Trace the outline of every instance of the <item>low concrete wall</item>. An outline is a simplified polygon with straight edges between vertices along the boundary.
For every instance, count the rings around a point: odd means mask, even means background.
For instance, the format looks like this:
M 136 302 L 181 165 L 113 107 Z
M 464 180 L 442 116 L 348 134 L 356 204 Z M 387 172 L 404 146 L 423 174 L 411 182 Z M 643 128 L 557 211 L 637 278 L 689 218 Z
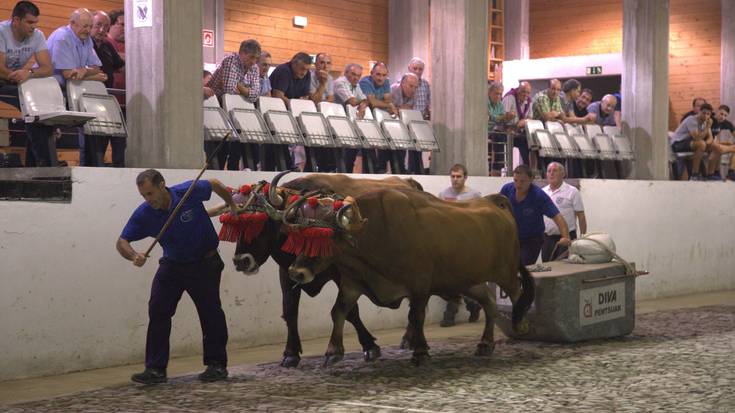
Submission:
M 0 315 L 0 366 L 0 380 L 46 375 L 143 361 L 147 318 L 147 303 L 151 279 L 161 250 L 157 246 L 149 263 L 140 270 L 118 255 L 113 245 L 133 209 L 142 201 L 133 182 L 138 169 L 73 168 L 73 199 L 71 204 L 0 202 Z M 604 230 L 612 233 L 621 255 L 652 274 L 638 280 L 638 299 L 735 288 L 735 249 L 733 231 L 735 227 L 735 184 L 582 180 L 581 186 L 591 230 Z M 235 245 L 223 242 L 220 249 L 227 266 L 222 278 L 222 299 L 228 323 L 231 347 L 250 346 L 285 341 L 285 326 L 281 317 L 281 298 L 276 265 L 269 261 L 258 275 L 247 277 L 235 271 L 231 261 Z M 299 323 L 303 338 L 327 336 L 331 327 L 329 313 L 337 291 L 330 283 L 319 297 L 302 299 Z M 174 323 L 171 341 L 173 355 L 195 354 L 201 351 L 201 336 L 197 316 L 189 297 L 182 299 Z M 370 330 L 405 326 L 407 305 L 396 311 L 378 308 L 361 298 L 361 315 Z M 272 173 L 209 171 L 204 177 L 215 177 L 232 186 L 273 177 Z M 472 177 L 467 183 L 485 194 L 496 192 L 510 179 Z M 450 183 L 447 176 L 417 177 L 428 192 L 437 193 Z M 165 170 L 164 175 L 169 183 L 178 183 L 197 175 L 192 170 Z M 432 298 L 426 321 L 437 322 L 441 316 L 443 301 Z M 151 239 L 134 244 L 138 250 L 145 250 Z

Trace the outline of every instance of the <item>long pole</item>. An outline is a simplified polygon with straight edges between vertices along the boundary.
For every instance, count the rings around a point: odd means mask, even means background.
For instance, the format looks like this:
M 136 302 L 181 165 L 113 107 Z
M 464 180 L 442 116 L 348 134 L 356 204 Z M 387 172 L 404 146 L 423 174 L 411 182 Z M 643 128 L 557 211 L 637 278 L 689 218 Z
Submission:
M 178 203 L 162 228 L 159 232 L 155 239 L 145 253 L 145 257 L 149 257 L 151 251 L 160 240 L 167 230 L 176 215 L 190 195 L 194 187 L 208 167 L 209 164 L 219 151 L 231 134 L 229 131 L 223 138 L 214 151 L 210 155 L 197 176 Z

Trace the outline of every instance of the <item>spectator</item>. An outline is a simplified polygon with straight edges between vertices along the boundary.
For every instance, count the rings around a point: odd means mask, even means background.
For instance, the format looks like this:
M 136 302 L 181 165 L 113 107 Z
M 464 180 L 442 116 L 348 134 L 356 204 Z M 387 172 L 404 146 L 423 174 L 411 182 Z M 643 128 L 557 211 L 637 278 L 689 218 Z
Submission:
M 566 117 L 561 104 L 561 100 L 559 95 L 561 91 L 561 82 L 557 79 L 551 79 L 549 82 L 549 88 L 538 93 L 533 104 L 533 118 L 544 121 L 544 122 L 556 120 L 564 122 Z
M 579 96 L 575 99 L 574 104 L 574 113 L 577 118 L 582 118 L 587 117 L 589 113 L 587 109 L 593 98 L 593 92 L 589 89 L 583 89 Z M 594 122 L 596 118 L 593 114 L 591 117 L 589 117 L 590 122 Z
M 365 94 L 371 108 L 376 108 L 385 110 L 394 116 L 398 116 L 398 110 L 392 101 L 390 84 L 386 81 L 388 76 L 388 69 L 386 64 L 382 62 L 378 62 L 372 67 L 370 75 L 361 79 L 359 83 L 361 89 Z M 376 173 L 385 173 L 391 156 L 391 150 L 380 150 L 378 153 L 378 165 L 376 169 Z M 396 174 L 400 171 L 392 171 Z
M 272 88 L 271 92 L 272 96 L 282 99 L 288 105 L 290 99 L 310 99 L 310 94 L 311 74 L 308 67 L 311 63 L 311 57 L 306 52 L 299 52 L 293 56 L 290 61 L 277 66 L 270 76 L 270 81 Z M 303 146 L 297 146 L 293 148 L 293 159 L 295 166 L 301 170 L 304 170 L 306 162 L 306 155 Z M 265 146 L 266 154 L 266 170 L 270 170 L 275 167 L 275 162 L 273 158 L 272 150 L 270 146 Z
M 525 165 L 520 165 L 513 170 L 513 182 L 504 185 L 500 192 L 510 200 L 511 205 L 518 229 L 520 244 L 520 254 L 523 265 L 531 265 L 536 262 L 542 247 L 545 228 L 543 216 L 550 217 L 559 228 L 561 236 L 556 245 L 568 247 L 570 243 L 568 228 L 557 208 L 545 192 L 531 182 L 531 169 Z
M 18 85 L 31 78 L 47 77 L 51 75 L 53 71 L 52 65 L 45 38 L 42 32 L 36 28 L 39 21 L 40 12 L 37 6 L 29 1 L 19 1 L 13 8 L 10 20 L 0 22 L 0 100 L 20 109 L 20 103 L 18 97 Z M 57 157 L 52 127 L 33 122 L 25 124 L 27 138 L 26 147 L 26 166 L 48 167 L 57 165 Z
M 707 177 L 715 178 L 712 174 L 719 161 L 719 146 L 714 144 L 711 127 L 713 122 L 711 116 L 713 109 L 710 104 L 705 103 L 700 106 L 698 114 L 688 116 L 678 127 L 671 137 L 670 141 L 673 152 L 693 152 L 692 165 L 692 171 L 690 171 L 690 180 L 703 180 L 700 173 L 700 165 L 705 151 L 710 151 L 711 155 L 705 169 Z M 682 179 L 687 177 L 683 174 Z
M 206 70 L 203 70 L 203 99 L 205 100 L 209 98 L 210 97 L 215 95 L 214 91 L 209 87 L 207 87 L 207 85 L 210 81 L 212 77 L 212 73 Z
M 608 94 L 603 97 L 601 101 L 593 102 L 587 107 L 588 113 L 595 115 L 595 123 L 601 126 L 616 126 L 615 115 L 615 110 L 617 102 L 617 99 L 614 95 Z
M 586 233 L 587 225 L 581 196 L 577 188 L 564 182 L 565 174 L 565 167 L 558 162 L 551 162 L 547 168 L 546 176 L 548 184 L 543 189 L 558 209 L 567 226 L 571 240 L 577 239 L 577 219 L 579 222 L 580 235 Z M 566 246 L 557 245 L 561 237 L 559 227 L 550 219 L 544 216 L 545 231 L 542 249 L 542 262 L 553 261 L 567 250 Z
M 615 124 L 618 128 L 622 128 L 622 97 L 620 92 L 617 92 L 612 95 L 616 97 L 616 103 L 614 111 L 614 118 Z
M 454 164 L 450 170 L 451 186 L 445 189 L 439 193 L 438 197 L 443 200 L 448 201 L 470 201 L 481 198 L 481 193 L 465 185 L 468 177 L 468 173 L 466 167 L 461 164 Z M 449 327 L 455 325 L 455 317 L 458 310 L 459 302 L 452 300 L 448 300 L 446 308 L 440 326 L 445 327 Z M 470 314 L 469 322 L 478 321 L 480 308 L 479 304 L 472 300 L 464 297 L 466 307 Z
M 693 115 L 697 115 L 699 113 L 701 106 L 707 102 L 704 98 L 698 97 L 697 97 L 693 99 L 692 104 L 692 110 L 684 114 L 681 119 L 680 122 L 681 123 L 688 117 Z
M 260 82 L 261 86 L 260 91 L 260 96 L 271 97 L 271 86 L 270 81 L 268 75 L 268 71 L 272 63 L 271 53 L 262 50 L 258 63 L 260 78 Z
M 310 85 L 310 98 L 317 104 L 322 101 L 332 102 L 334 99 L 334 82 L 332 77 L 329 72 L 332 64 L 330 55 L 324 53 L 320 53 L 316 55 L 314 68 L 310 70 L 310 76 L 311 80 Z
M 414 109 L 420 111 L 426 120 L 430 119 L 430 104 L 431 100 L 430 85 L 428 81 L 422 77 L 425 67 L 424 61 L 417 57 L 413 57 L 408 64 L 408 71 L 416 75 L 420 81 L 415 96 Z
M 335 101 L 340 104 L 349 105 L 357 108 L 357 119 L 363 119 L 368 106 L 368 102 L 366 97 L 358 84 L 362 75 L 363 69 L 359 64 L 353 63 L 346 65 L 342 76 L 335 80 L 334 85 Z M 354 163 L 360 150 L 349 148 L 345 150 L 345 161 L 347 174 L 354 172 Z M 368 171 L 366 159 L 363 159 L 363 171 Z
M 234 53 L 224 58 L 213 74 L 207 86 L 212 89 L 221 102 L 225 94 L 238 94 L 244 97 L 247 101 L 255 103 L 260 94 L 260 71 L 256 63 L 262 51 L 260 45 L 256 40 L 250 39 L 241 42 L 238 53 Z M 244 143 L 234 140 L 229 142 L 229 154 L 218 153 L 216 168 L 224 169 L 224 157 L 227 157 L 227 169 L 232 170 L 239 170 L 239 163 L 245 148 Z M 205 142 L 205 151 L 208 157 L 217 146 L 218 142 Z M 253 144 L 251 148 L 258 148 Z
M 714 144 L 718 146 L 720 154 L 735 153 L 735 142 L 733 142 L 733 135 L 735 135 L 735 129 L 732 123 L 727 118 L 730 113 L 730 108 L 726 105 L 720 105 L 716 114 L 712 126 L 712 134 L 714 138 Z M 728 171 L 727 178 L 731 180 L 735 180 L 735 156 L 731 156 Z M 715 176 L 719 176 L 719 170 L 714 171 Z M 730 135 L 726 135 L 723 131 L 729 131 Z
M 581 94 L 581 84 L 575 79 L 569 79 L 562 84 L 562 93 L 560 97 L 562 108 L 565 115 L 565 122 L 575 124 L 591 123 L 592 116 L 588 115 L 578 117 L 575 112 L 575 103 Z
M 415 102 L 416 92 L 420 82 L 419 77 L 409 71 L 403 75 L 400 81 L 391 85 L 391 99 L 398 109 L 415 109 Z M 395 151 L 399 154 L 399 159 L 413 159 L 409 166 L 410 173 L 421 174 L 423 169 L 421 162 L 421 152 L 409 150 L 407 151 Z
M 516 131 L 513 141 L 514 147 L 518 148 L 524 164 L 530 165 L 529 148 L 527 138 L 525 132 L 525 125 L 527 120 L 532 118 L 532 108 L 531 95 L 532 89 L 530 83 L 526 81 L 521 81 L 518 87 L 510 90 L 503 99 L 503 105 L 506 113 L 513 113 L 514 117 L 508 124 L 515 127 Z M 535 158 L 533 163 L 535 164 Z M 530 166 L 535 167 L 535 165 Z
M 48 48 L 54 68 L 54 76 L 61 86 L 65 87 L 67 80 L 91 80 L 105 82 L 108 78 L 102 71 L 101 62 L 94 50 L 93 41 L 90 36 L 93 18 L 89 10 L 81 8 L 74 11 L 71 16 L 69 25 L 60 27 L 49 36 L 48 43 Z M 108 137 L 93 135 L 84 136 L 83 127 L 78 128 L 80 156 L 80 164 L 84 166 L 104 167 L 104 158 Z M 124 148 L 122 154 L 118 151 L 114 160 L 115 166 L 120 167 L 124 166 Z
M 125 31 L 124 10 L 114 10 L 109 12 L 109 16 L 111 23 L 108 35 L 108 40 L 113 46 L 123 60 L 125 59 Z M 116 71 L 113 78 L 113 88 L 118 89 L 125 89 L 125 68 L 123 67 Z
M 94 50 L 101 62 L 102 71 L 108 77 L 104 83 L 107 88 L 113 88 L 114 73 L 125 65 L 124 61 L 120 56 L 113 45 L 108 40 L 108 32 L 110 28 L 110 19 L 106 13 L 102 11 L 97 11 L 94 15 L 92 28 L 90 32 L 94 45 Z
M 516 116 L 515 112 L 510 111 L 506 112 L 502 100 L 503 85 L 498 82 L 489 82 L 488 87 L 488 139 L 492 142 L 490 146 L 491 150 L 491 157 L 490 174 L 494 176 L 500 176 L 500 171 L 505 165 L 504 160 L 500 160 L 499 152 L 505 152 L 505 144 L 507 137 L 502 132 L 505 128 L 505 124 L 510 121 Z M 493 133 L 497 130 L 502 133 Z
M 228 204 L 232 213 L 237 214 L 237 208 L 228 189 L 219 181 L 215 179 L 186 182 L 167 188 L 163 177 L 157 170 L 149 169 L 140 173 L 136 179 L 137 188 L 145 201 L 135 209 L 117 240 L 116 248 L 120 255 L 138 267 L 142 267 L 147 261 L 147 256 L 133 248 L 130 243 L 149 237 L 155 237 L 165 224 L 171 210 L 182 201 L 185 194 L 191 194 L 190 198 L 182 202 L 183 208 L 179 219 L 172 220 L 165 235 L 160 241 L 164 256 L 158 261 L 159 266 L 153 279 L 148 307 L 149 322 L 147 332 L 145 358 L 145 370 L 132 376 L 133 381 L 145 384 L 154 384 L 166 382 L 167 378 L 166 370 L 169 359 L 169 345 L 172 317 L 184 291 L 188 293 L 196 307 L 202 331 L 205 371 L 197 377 L 204 382 L 224 380 L 228 377 L 226 344 L 228 340 L 227 325 L 220 298 L 220 280 L 224 264 L 218 253 L 218 237 L 202 201 L 209 200 L 213 191 Z

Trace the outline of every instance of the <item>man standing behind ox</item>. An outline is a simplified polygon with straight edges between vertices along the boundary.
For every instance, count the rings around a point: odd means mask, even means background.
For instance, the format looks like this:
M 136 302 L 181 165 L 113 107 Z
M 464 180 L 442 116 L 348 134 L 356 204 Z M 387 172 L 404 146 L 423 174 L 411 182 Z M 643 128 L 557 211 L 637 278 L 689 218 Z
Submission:
M 46 41 L 41 31 L 35 28 L 39 20 L 40 11 L 36 5 L 28 1 L 19 1 L 13 9 L 11 19 L 0 23 L 0 100 L 19 108 L 18 91 L 17 86 L 31 78 L 46 77 L 52 75 L 52 66 L 47 47 Z M 55 166 L 57 162 L 56 150 L 52 136 L 53 131 L 51 127 L 35 123 L 25 123 L 27 137 L 26 166 Z M 34 68 L 32 57 L 35 57 L 36 65 Z M 5 98 L 1 96 L 10 96 L 13 98 Z
M 197 310 L 203 335 L 203 361 L 207 368 L 198 378 L 206 382 L 224 380 L 228 377 L 226 347 L 228 336 L 225 315 L 222 309 L 219 290 L 221 275 L 224 265 L 217 251 L 218 238 L 203 202 L 209 200 L 213 191 L 230 206 L 231 213 L 236 213 L 237 208 L 230 193 L 222 183 L 215 179 L 187 182 L 167 188 L 163 176 L 156 170 L 150 169 L 140 173 L 136 179 L 138 190 L 145 201 L 132 214 L 117 241 L 116 248 L 120 255 L 139 268 L 146 263 L 148 257 L 132 248 L 130 243 L 149 237 L 156 237 L 189 188 L 193 185 L 190 197 L 186 199 L 160 240 L 164 252 L 153 280 L 148 307 L 149 320 L 146 342 L 145 371 L 132 375 L 131 380 L 146 385 L 167 382 L 166 371 L 169 359 L 169 344 L 172 318 L 184 290 L 189 294 Z
M 468 175 L 466 167 L 461 164 L 454 164 L 450 170 L 451 186 L 443 190 L 438 197 L 443 200 L 448 201 L 469 201 L 481 198 L 481 193 L 465 185 Z M 455 325 L 455 317 L 459 306 L 459 302 L 455 300 L 448 300 L 446 308 L 440 326 L 445 327 L 449 327 Z M 464 297 L 466 307 L 470 315 L 468 322 L 474 322 L 478 320 L 481 306 L 473 300 Z
M 552 162 L 547 169 L 547 179 L 548 185 L 542 189 L 548 195 L 559 210 L 567 225 L 571 240 L 577 239 L 577 219 L 579 222 L 579 226 L 580 234 L 585 234 L 587 230 L 587 223 L 581 196 L 578 189 L 564 181 L 565 174 L 565 170 L 564 166 L 557 162 Z M 544 239 L 542 250 L 542 261 L 545 262 L 554 260 L 566 251 L 566 247 L 557 244 L 561 238 L 561 233 L 557 226 L 551 219 L 544 217 L 545 230 Z

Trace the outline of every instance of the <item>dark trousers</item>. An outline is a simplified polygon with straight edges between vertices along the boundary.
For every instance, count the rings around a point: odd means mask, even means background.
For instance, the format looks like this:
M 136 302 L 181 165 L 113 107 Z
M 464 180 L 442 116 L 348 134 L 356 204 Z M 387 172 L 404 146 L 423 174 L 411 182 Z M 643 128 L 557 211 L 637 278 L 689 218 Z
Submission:
M 529 155 L 529 147 L 527 137 L 524 132 L 524 134 L 520 134 L 515 136 L 513 142 L 514 147 L 518 148 L 521 157 L 523 161 L 523 164 L 528 165 L 530 164 Z M 512 168 L 509 165 L 508 168 Z
M 539 235 L 531 238 L 520 240 L 520 250 L 521 260 L 523 265 L 531 265 L 535 264 L 537 260 L 543 244 L 543 235 Z
M 247 148 L 250 148 L 250 152 L 254 163 L 252 170 L 256 170 L 259 161 L 260 149 L 259 144 L 249 143 L 237 142 L 229 142 L 229 152 L 227 160 L 227 170 L 240 170 L 240 159 L 243 160 L 244 169 L 249 167 L 247 160 Z
M 153 280 L 149 305 L 149 322 L 146 343 L 146 368 L 166 369 L 169 358 L 169 343 L 171 328 L 171 320 L 176 310 L 177 305 L 184 291 L 188 293 L 195 305 L 198 314 L 203 335 L 203 361 L 205 365 L 216 364 L 227 366 L 226 344 L 228 339 L 227 326 L 219 295 L 220 277 L 225 265 L 217 253 L 212 256 L 192 263 L 176 263 L 163 258 L 159 262 L 159 268 Z
M 55 143 L 53 136 L 53 127 L 37 123 L 25 123 L 26 137 L 26 166 L 31 167 L 38 167 L 57 166 L 58 160 Z M 17 86 L 12 84 L 2 84 L 0 81 L 0 101 L 4 102 L 11 105 L 20 110 L 20 105 Z
M 105 163 L 104 159 L 108 143 L 111 145 L 112 155 L 112 163 L 114 167 L 121 168 L 125 166 L 126 137 L 114 137 L 98 135 L 89 135 L 85 134 L 83 128 L 79 126 L 78 131 L 80 159 L 80 166 L 99 167 L 104 167 Z
M 412 174 L 424 174 L 424 169 L 422 155 L 422 151 L 408 151 L 408 172 Z
M 229 143 L 227 143 L 220 148 L 216 155 L 209 164 L 209 169 L 223 170 L 225 168 L 229 150 Z M 211 155 L 216 149 L 220 143 L 220 141 L 204 141 L 204 151 L 208 160 Z
M 544 234 L 543 240 L 542 253 L 542 262 L 546 262 L 555 260 L 565 252 L 569 249 L 565 246 L 560 246 L 556 247 L 556 243 L 560 240 L 561 236 L 559 235 L 548 235 Z M 576 229 L 570 232 L 570 239 L 577 239 Z M 555 246 L 556 250 L 554 251 Z

